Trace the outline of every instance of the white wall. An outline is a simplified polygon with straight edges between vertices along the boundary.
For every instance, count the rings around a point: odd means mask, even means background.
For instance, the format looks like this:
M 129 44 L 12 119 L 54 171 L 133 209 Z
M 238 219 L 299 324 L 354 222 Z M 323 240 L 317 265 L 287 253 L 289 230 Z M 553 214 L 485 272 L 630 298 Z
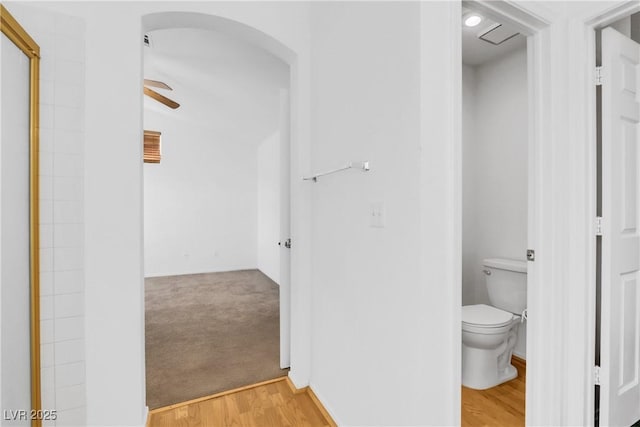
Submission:
M 289 84 L 289 68 L 282 60 L 254 45 L 216 31 L 186 28 L 149 31 L 151 47 L 144 47 L 144 78 L 165 81 L 174 91 L 156 89 L 181 103 L 178 109 L 173 110 L 148 97 L 144 98 L 145 111 L 144 122 L 145 129 L 160 131 L 162 135 L 162 161 L 158 164 L 144 164 L 145 273 L 146 277 L 248 269 L 257 267 L 258 223 L 258 147 L 263 140 L 279 128 L 279 92 Z
M 257 267 L 257 172 L 257 155 L 255 144 L 247 144 L 239 138 L 224 134 L 210 124 L 187 121 L 178 114 L 161 114 L 146 109 L 145 114 L 145 129 L 162 131 L 162 159 L 160 164 L 144 164 L 145 260 L 145 277 L 248 269 Z
M 423 68 L 423 60 L 437 64 L 453 51 L 445 42 L 440 48 L 422 47 L 422 41 L 449 25 L 449 4 L 376 2 L 362 3 L 328 2 L 312 4 L 312 106 L 312 171 L 320 171 L 340 166 L 350 161 L 370 160 L 371 172 L 349 171 L 321 178 L 317 183 L 308 183 L 313 192 L 313 271 L 312 330 L 313 368 L 311 386 L 340 425 L 453 425 L 459 409 L 454 395 L 448 395 L 449 382 L 455 383 L 455 356 L 442 361 L 433 349 L 449 346 L 449 329 L 433 327 L 442 323 L 438 309 L 429 303 L 448 304 L 447 284 L 437 279 L 449 273 L 439 257 L 450 255 L 440 235 L 431 234 L 429 243 L 423 242 L 423 196 L 438 204 L 437 189 L 421 188 L 424 157 L 439 130 L 437 123 L 426 125 L 422 135 L 422 117 L 434 118 L 430 107 L 443 108 L 441 94 L 429 91 L 431 98 L 422 98 L 421 88 L 425 79 L 436 77 Z M 385 228 L 371 228 L 370 223 L 370 206 L 382 203 L 386 214 Z M 448 226 L 440 223 L 439 212 L 433 215 L 435 228 L 448 234 Z M 423 276 L 423 264 L 427 270 L 442 269 L 442 275 Z M 442 153 L 433 145 L 433 161 Z M 447 182 L 448 178 L 442 175 L 438 182 Z M 434 20 L 423 24 L 420 17 Z M 430 258 L 431 246 L 438 251 Z M 451 354 L 449 348 L 441 354 Z
M 281 200 L 281 167 L 280 163 L 281 153 L 280 133 L 276 132 L 261 143 L 258 148 L 257 157 L 257 193 L 258 197 L 257 208 L 257 231 L 258 235 L 257 262 L 258 269 L 268 276 L 280 285 L 280 247 L 277 243 L 281 240 L 281 220 L 280 216 Z
M 490 257 L 502 257 L 522 259 L 526 250 L 527 210 L 527 110 L 526 50 L 521 50 L 476 68 L 464 67 L 464 101 L 465 117 L 469 117 L 463 138 L 464 180 L 463 218 L 464 230 L 463 288 L 472 290 L 472 296 L 468 296 L 468 300 L 474 303 L 489 303 L 482 267 L 482 259 Z
M 462 280 L 462 305 L 476 304 L 476 277 L 474 269 L 468 267 L 469 262 L 476 259 L 476 222 L 470 210 L 476 205 L 475 189 L 473 183 L 475 176 L 475 144 L 470 143 L 476 138 L 476 72 L 475 67 L 463 64 L 462 69 L 462 97 L 463 101 L 462 132 L 463 149 L 462 156 L 463 191 L 462 202 L 463 211 L 462 216 L 462 255 L 463 259 Z
M 58 420 L 50 425 L 86 425 L 85 367 L 84 242 L 83 238 L 84 209 L 83 176 L 85 65 L 84 23 L 81 19 L 13 2 L 4 4 L 41 47 L 40 105 L 40 256 L 42 404 L 43 408 L 58 409 Z
M 464 110 L 465 124 L 463 142 L 464 175 L 463 192 L 463 304 L 490 304 L 482 264 L 482 259 L 497 257 L 523 259 L 527 249 L 528 128 L 527 77 L 527 60 L 526 49 L 522 49 L 474 68 L 463 66 Z M 525 354 L 525 343 L 526 331 L 523 327 L 519 334 L 519 342 L 514 352 L 522 358 Z

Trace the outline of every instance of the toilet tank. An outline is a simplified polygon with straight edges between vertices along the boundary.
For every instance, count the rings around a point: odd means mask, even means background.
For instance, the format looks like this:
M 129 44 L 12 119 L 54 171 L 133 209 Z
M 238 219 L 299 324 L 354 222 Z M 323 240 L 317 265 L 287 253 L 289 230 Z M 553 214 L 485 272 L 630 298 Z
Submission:
M 493 258 L 483 260 L 486 284 L 491 305 L 497 308 L 520 315 L 527 306 L 527 265 L 526 261 L 510 259 Z

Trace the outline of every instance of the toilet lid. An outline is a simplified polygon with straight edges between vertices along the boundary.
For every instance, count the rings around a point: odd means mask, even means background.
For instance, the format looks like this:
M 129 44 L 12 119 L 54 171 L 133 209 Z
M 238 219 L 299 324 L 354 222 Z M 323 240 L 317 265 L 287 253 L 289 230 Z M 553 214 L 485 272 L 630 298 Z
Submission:
M 499 327 L 507 324 L 513 320 L 513 314 L 497 308 L 482 304 L 475 305 L 462 306 L 462 323 L 484 326 Z

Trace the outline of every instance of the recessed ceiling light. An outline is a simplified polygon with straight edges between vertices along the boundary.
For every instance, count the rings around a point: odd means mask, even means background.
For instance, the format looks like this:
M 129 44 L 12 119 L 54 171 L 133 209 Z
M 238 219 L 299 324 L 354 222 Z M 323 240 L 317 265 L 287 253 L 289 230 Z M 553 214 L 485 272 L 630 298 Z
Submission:
M 464 22 L 465 26 L 470 27 L 474 27 L 478 25 L 482 22 L 483 18 L 482 16 L 475 14 L 470 14 L 465 17 Z

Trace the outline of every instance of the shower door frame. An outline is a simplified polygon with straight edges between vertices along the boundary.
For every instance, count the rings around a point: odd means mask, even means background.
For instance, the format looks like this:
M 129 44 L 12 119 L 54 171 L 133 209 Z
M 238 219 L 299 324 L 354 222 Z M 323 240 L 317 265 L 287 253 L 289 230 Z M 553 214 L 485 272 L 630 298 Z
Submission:
M 30 91 L 29 100 L 29 180 L 30 266 L 30 357 L 31 383 L 31 412 L 30 417 L 32 427 L 39 427 L 43 424 L 40 418 L 41 410 L 40 337 L 40 303 L 39 280 L 40 275 L 39 260 L 39 111 L 40 47 L 4 6 L 0 4 L 0 31 L 24 53 L 29 60 L 29 87 Z

